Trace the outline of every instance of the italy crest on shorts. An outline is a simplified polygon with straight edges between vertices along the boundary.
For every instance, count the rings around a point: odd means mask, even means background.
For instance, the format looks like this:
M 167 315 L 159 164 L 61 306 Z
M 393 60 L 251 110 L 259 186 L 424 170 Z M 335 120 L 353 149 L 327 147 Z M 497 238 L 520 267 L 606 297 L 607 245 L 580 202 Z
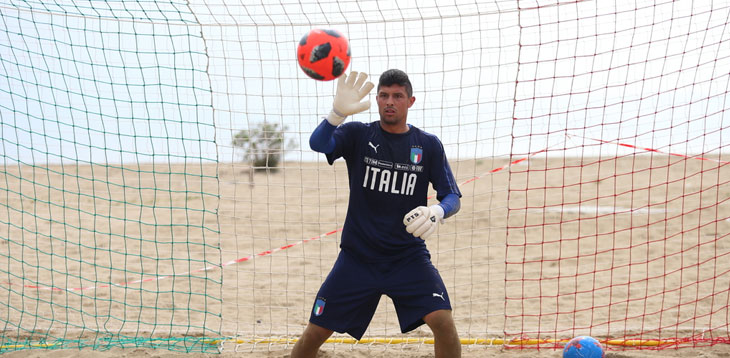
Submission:
M 323 298 L 319 297 L 316 300 L 313 311 L 313 313 L 315 316 L 319 316 L 323 313 L 325 305 L 325 301 Z
M 413 164 L 418 164 L 421 162 L 423 154 L 423 150 L 420 148 L 411 148 L 410 159 Z

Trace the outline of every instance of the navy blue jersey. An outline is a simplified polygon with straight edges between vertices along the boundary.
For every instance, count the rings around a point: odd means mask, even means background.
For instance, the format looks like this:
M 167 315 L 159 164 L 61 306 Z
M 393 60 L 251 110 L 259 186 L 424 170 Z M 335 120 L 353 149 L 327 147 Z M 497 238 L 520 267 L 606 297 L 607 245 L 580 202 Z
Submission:
M 429 184 L 433 185 L 439 200 L 449 194 L 461 195 L 445 155 L 443 146 L 437 137 L 410 125 L 408 133 L 394 134 L 386 132 L 380 127 L 379 121 L 369 123 L 349 122 L 338 127 L 334 130 L 335 149 L 326 156 L 330 165 L 338 158 L 344 158 L 348 168 L 350 193 L 347 215 L 342 234 L 341 249 L 367 262 L 380 262 L 397 260 L 416 253 L 428 253 L 425 242 L 406 231 L 403 219 L 408 212 L 419 206 L 426 206 Z

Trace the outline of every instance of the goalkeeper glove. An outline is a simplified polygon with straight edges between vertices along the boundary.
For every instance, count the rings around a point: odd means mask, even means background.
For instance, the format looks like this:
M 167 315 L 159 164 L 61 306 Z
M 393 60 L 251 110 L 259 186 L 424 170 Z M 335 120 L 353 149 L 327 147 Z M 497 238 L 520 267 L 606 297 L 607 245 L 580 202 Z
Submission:
M 366 73 L 351 72 L 349 76 L 343 75 L 338 78 L 337 88 L 332 109 L 326 120 L 332 125 L 336 126 L 340 125 L 348 115 L 352 115 L 367 110 L 370 106 L 370 101 L 366 101 L 360 102 L 372 89 L 375 85 L 371 82 L 365 82 L 368 76 Z
M 439 223 L 443 223 L 444 211 L 440 205 L 432 205 L 428 207 L 424 206 L 420 206 L 412 210 L 404 217 L 403 222 L 406 227 L 406 231 L 425 240 L 435 231 Z

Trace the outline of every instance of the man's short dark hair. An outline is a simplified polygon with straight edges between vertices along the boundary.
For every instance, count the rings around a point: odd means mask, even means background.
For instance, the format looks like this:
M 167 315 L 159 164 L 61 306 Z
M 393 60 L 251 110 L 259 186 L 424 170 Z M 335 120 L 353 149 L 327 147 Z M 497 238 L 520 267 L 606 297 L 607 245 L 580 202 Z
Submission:
M 377 90 L 379 90 L 382 85 L 386 87 L 394 85 L 399 85 L 405 87 L 408 97 L 413 97 L 413 91 L 411 83 L 407 74 L 401 70 L 395 69 L 389 69 L 381 74 L 379 81 Z

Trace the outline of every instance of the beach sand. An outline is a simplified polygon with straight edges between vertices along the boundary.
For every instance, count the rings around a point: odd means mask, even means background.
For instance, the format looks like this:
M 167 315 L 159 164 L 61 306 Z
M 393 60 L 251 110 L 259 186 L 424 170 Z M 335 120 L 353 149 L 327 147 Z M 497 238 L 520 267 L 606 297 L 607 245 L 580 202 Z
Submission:
M 6 357 L 198 357 L 207 356 L 288 357 L 292 343 L 306 324 L 314 297 L 338 253 L 339 235 L 347 209 L 348 182 L 344 161 L 335 164 L 287 162 L 277 172 L 254 172 L 239 164 L 192 164 L 8 166 L 3 184 L 7 190 L 0 213 L 3 234 L 8 255 L 0 265 L 0 295 L 9 305 L 0 311 L 4 343 L 20 340 L 79 340 L 102 350 L 79 349 L 6 351 Z M 581 334 L 623 340 L 693 338 L 667 348 L 608 346 L 607 357 L 729 357 L 728 318 L 730 203 L 730 169 L 715 162 L 665 156 L 630 156 L 607 158 L 534 158 L 510 165 L 510 157 L 451 162 L 463 195 L 461 211 L 445 222 L 427 244 L 449 290 L 461 339 L 567 338 Z M 321 357 L 432 357 L 433 344 L 338 344 L 323 345 Z M 383 298 L 364 339 L 402 338 L 429 339 L 431 333 L 423 327 L 402 335 L 390 299 Z M 523 348 L 464 344 L 464 357 L 560 357 L 556 344 L 527 345 Z M 225 337 L 223 345 L 211 344 L 209 353 L 187 353 L 150 348 L 156 338 Z M 280 340 L 271 344 L 253 342 L 266 337 Z M 336 333 L 335 339 L 350 338 Z

